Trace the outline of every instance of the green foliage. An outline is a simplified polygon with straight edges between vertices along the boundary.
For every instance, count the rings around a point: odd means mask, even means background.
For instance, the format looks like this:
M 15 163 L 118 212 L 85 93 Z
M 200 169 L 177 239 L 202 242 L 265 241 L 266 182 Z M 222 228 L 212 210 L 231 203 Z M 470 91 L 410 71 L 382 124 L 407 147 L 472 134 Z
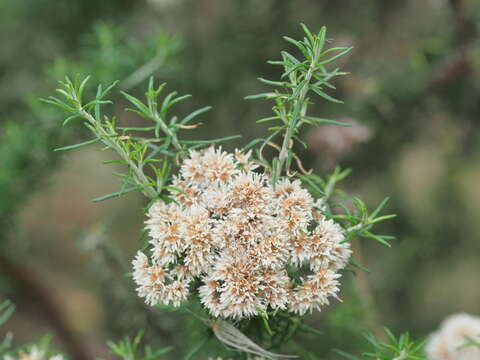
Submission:
M 181 41 L 173 37 L 165 31 L 159 30 L 149 33 L 147 37 L 142 39 L 129 35 L 126 29 L 110 22 L 98 21 L 93 25 L 93 31 L 83 36 L 84 44 L 79 50 L 75 57 L 69 57 L 61 56 L 56 59 L 48 71 L 50 78 L 60 78 L 66 75 L 73 77 L 77 74 L 95 74 L 96 79 L 101 83 L 110 83 L 117 79 L 121 79 L 120 87 L 125 90 L 133 88 L 155 73 L 160 71 L 165 76 L 175 72 L 175 66 L 171 60 L 180 50 L 182 46 Z
M 6 323 L 13 313 L 15 309 L 15 307 L 9 300 L 5 300 L 4 302 L 0 304 L 0 326 L 1 326 L 5 323 Z
M 304 182 L 313 194 L 323 199 L 327 211 L 331 217 L 344 224 L 347 234 L 346 239 L 347 241 L 357 236 L 374 240 L 386 246 L 391 247 L 391 243 L 387 242 L 395 237 L 384 235 L 379 235 L 371 232 L 371 228 L 376 224 L 397 217 L 394 214 L 382 215 L 381 214 L 388 202 L 389 198 L 385 198 L 373 211 L 369 212 L 366 205 L 361 199 L 350 196 L 337 188 L 337 184 L 346 178 L 350 173 L 350 169 L 342 170 L 337 166 L 332 173 L 324 179 L 316 174 L 302 174 L 298 175 Z M 358 265 L 353 262 L 352 264 Z
M 43 133 L 46 129 L 41 123 L 38 128 L 42 135 L 29 137 L 24 135 L 30 125 L 19 123 L 13 122 L 7 122 L 1 126 L 0 133 L 0 154 L 3 160 L 0 165 L 0 223 L 6 222 L 11 215 L 30 191 L 36 188 L 34 183 L 33 185 L 28 176 L 37 176 L 42 170 L 38 163 L 46 164 L 51 156 L 47 147 L 50 143 L 50 137 Z
M 55 171 L 59 158 L 58 153 L 51 152 L 54 146 L 65 141 L 70 141 L 75 137 L 80 142 L 86 132 L 71 131 L 58 127 L 58 111 L 47 108 L 36 99 L 43 89 L 37 85 L 51 86 L 52 78 L 58 79 L 58 74 L 94 73 L 105 82 L 111 82 L 115 79 L 121 79 L 120 86 L 124 89 L 134 87 L 154 73 L 159 72 L 166 76 L 176 71 L 170 59 L 180 49 L 180 42 L 154 27 L 146 37 L 141 39 L 130 35 L 128 31 L 112 23 L 99 22 L 94 25 L 94 30 L 90 32 L 90 22 L 75 13 L 75 18 L 81 18 L 82 26 L 74 26 L 75 30 L 74 39 L 62 30 L 51 34 L 48 40 L 41 35 L 48 19 L 59 18 L 55 8 L 55 16 L 45 15 L 42 24 L 35 25 L 35 40 L 32 42 L 32 32 L 28 30 L 28 44 L 17 45 L 25 51 L 20 71 L 11 71 L 14 76 L 2 77 L 3 84 L 23 83 L 17 79 L 28 79 L 28 83 L 17 88 L 10 86 L 6 92 L 12 100 L 4 96 L 0 111 L 3 116 L 0 122 L 0 155 L 2 159 L 0 166 L 0 252 L 5 259 L 14 263 L 20 270 L 25 266 L 22 260 L 30 247 L 26 237 L 21 245 L 17 236 L 19 229 L 13 228 L 18 222 L 16 217 L 32 194 L 42 186 L 46 177 Z M 1 276 L 0 293 L 5 292 L 6 283 L 9 291 L 17 291 L 23 284 L 17 284 L 17 279 L 9 277 L 13 274 L 7 272 Z M 29 52 L 28 48 L 34 42 L 44 55 L 49 53 L 50 59 L 40 59 Z M 2 353 L 10 343 L 11 335 L 7 334 L 0 351 L 0 358 Z M 37 5 L 26 2 L 27 9 L 33 12 Z M 27 345 L 18 350 L 29 352 L 33 346 Z M 60 47 L 52 51 L 49 45 L 49 41 Z M 12 305 L 1 315 L 2 320 L 8 314 Z M 13 68 L 2 60 L 2 67 Z M 78 41 L 79 33 L 84 42 Z M 82 97 L 91 96 L 87 91 Z M 2 19 L 6 13 L 0 11 Z M 67 8 L 76 7 L 70 3 Z M 49 64 L 56 57 L 54 65 Z M 70 49 L 62 48 L 67 44 Z M 10 16 L 13 20 L 17 16 Z
M 144 334 L 144 332 L 140 331 L 133 340 L 126 336 L 121 340 L 117 343 L 110 341 L 107 343 L 112 353 L 118 356 L 124 360 L 155 360 L 161 357 L 171 351 L 173 347 L 166 347 L 159 349 L 152 349 L 152 346 L 147 345 L 142 349 L 140 345 Z
M 345 227 L 348 233 L 347 240 L 355 236 L 372 239 L 390 247 L 389 240 L 394 239 L 390 236 L 373 234 L 370 230 L 373 225 L 384 220 L 392 219 L 396 215 L 379 215 L 387 203 L 388 198 L 381 202 L 375 210 L 369 213 L 365 204 L 361 199 L 349 197 L 336 190 L 336 184 L 343 179 L 350 173 L 349 169 L 341 171 L 339 167 L 335 168 L 334 172 L 325 179 L 304 169 L 300 159 L 293 149 L 295 141 L 306 147 L 306 145 L 299 137 L 300 130 L 304 124 L 318 126 L 322 124 L 347 125 L 341 122 L 315 117 L 307 116 L 307 110 L 312 101 L 309 96 L 311 92 L 330 102 L 339 103 L 343 102 L 328 95 L 325 91 L 337 88 L 331 82 L 336 77 L 348 74 L 337 68 L 329 71 L 327 66 L 350 52 L 351 47 L 339 47 L 325 48 L 326 40 L 326 28 L 322 27 L 317 34 L 313 34 L 305 25 L 301 24 L 305 36 L 303 40 L 298 41 L 289 37 L 283 37 L 286 41 L 294 45 L 304 57 L 299 61 L 295 56 L 285 51 L 281 51 L 282 61 L 269 61 L 270 64 L 282 66 L 284 71 L 279 81 L 274 81 L 258 78 L 261 82 L 276 88 L 271 92 L 248 96 L 247 99 L 272 99 L 275 103 L 273 108 L 274 116 L 258 120 L 257 123 L 276 121 L 281 123 L 268 129 L 273 131 L 269 137 L 252 141 L 246 148 L 260 144 L 256 152 L 259 162 L 272 173 L 274 181 L 280 177 L 284 170 L 288 176 L 297 176 L 311 189 L 312 193 L 323 200 L 326 207 L 330 210 L 328 202 L 336 194 L 341 194 L 344 202 L 349 201 L 355 207 L 353 211 L 342 202 L 331 204 L 333 208 L 341 209 L 344 213 L 337 215 L 331 214 L 332 218 L 339 220 Z M 263 155 L 263 150 L 268 145 L 275 148 L 278 152 L 278 157 L 274 157 L 271 162 L 267 161 Z M 301 174 L 291 173 L 290 167 L 294 159 Z M 283 141 L 281 147 L 274 144 L 275 137 L 283 135 Z
M 347 73 L 341 72 L 338 67 L 329 72 L 328 65 L 348 53 L 352 48 L 338 47 L 325 49 L 326 37 L 326 28 L 322 27 L 317 34 L 313 34 L 303 23 L 302 28 L 306 36 L 303 40 L 298 41 L 288 37 L 283 38 L 295 46 L 303 56 L 303 60 L 298 60 L 295 56 L 285 51 L 281 51 L 282 61 L 269 61 L 270 64 L 282 66 L 284 71 L 279 81 L 275 81 L 258 78 L 260 82 L 274 87 L 273 92 L 264 93 L 248 96 L 247 99 L 272 99 L 275 104 L 273 108 L 274 116 L 257 120 L 258 123 L 274 121 L 279 122 L 278 125 L 270 127 L 272 134 L 267 138 L 254 141 L 250 144 L 262 143 L 256 153 L 259 161 L 272 172 L 272 178 L 277 179 L 284 170 L 289 174 L 293 158 L 297 160 L 301 169 L 301 163 L 292 149 L 295 141 L 306 147 L 305 143 L 298 137 L 300 130 L 304 124 L 317 126 L 326 123 L 344 125 L 339 122 L 326 119 L 308 116 L 307 109 L 312 102 L 308 94 L 312 92 L 326 100 L 337 103 L 343 103 L 326 93 L 326 89 L 336 89 L 330 80 Z M 278 157 L 274 157 L 271 164 L 263 157 L 263 150 L 266 145 L 275 147 L 278 151 Z M 277 136 L 283 134 L 283 139 L 281 147 L 272 144 Z
M 0 246 L 6 245 L 6 228 L 12 224 L 17 211 L 37 188 L 42 185 L 42 179 L 52 171 L 57 163 L 58 154 L 52 153 L 51 148 L 61 141 L 70 141 L 74 134 L 78 138 L 78 132 L 66 131 L 53 124 L 57 119 L 58 114 L 38 104 L 37 96 L 23 90 L 18 100 L 22 104 L 11 104 L 4 100 L 2 107 L 10 107 L 20 110 L 12 111 L 0 121 L 0 155 L 3 160 L 0 166 L 0 224 L 3 234 L 0 238 Z M 155 30 L 145 39 L 140 39 L 127 35 L 127 31 L 121 27 L 107 22 L 96 22 L 91 33 L 88 29 L 84 35 L 85 43 L 74 51 L 56 58 L 55 63 L 47 68 L 47 81 L 44 80 L 45 72 L 37 71 L 42 78 L 41 83 L 48 83 L 53 78 L 58 78 L 58 74 L 94 73 L 103 81 L 110 83 L 115 79 L 120 79 L 120 86 L 124 89 L 133 87 L 147 78 L 153 73 L 161 71 L 165 75 L 175 71 L 170 60 L 181 48 L 181 42 L 163 31 Z M 58 149 L 65 150 L 80 147 L 83 143 Z M 28 91 L 39 93 L 41 89 L 32 89 Z M 128 185 L 122 192 L 132 191 Z M 35 134 L 29 131 L 35 127 Z M 67 122 L 75 118 L 71 116 Z M 37 80 L 32 79 L 32 84 Z
M 186 155 L 189 149 L 193 149 L 237 138 L 238 136 L 209 140 L 182 140 L 178 138 L 178 130 L 195 128 L 188 124 L 198 116 L 209 110 L 209 106 L 194 111 L 180 120 L 177 116 L 170 116 L 169 111 L 173 105 L 188 99 L 190 95 L 177 96 L 177 92 L 171 92 L 160 102 L 159 97 L 166 84 L 155 86 L 153 76 L 149 82 L 145 103 L 130 94 L 122 92 L 125 97 L 134 107 L 126 109 L 154 122 L 153 126 L 135 127 L 118 127 L 114 116 L 110 117 L 101 114 L 101 105 L 113 103 L 109 100 L 104 99 L 116 84 L 116 81 L 105 89 L 99 84 L 95 99 L 85 103 L 82 98 L 89 77 L 82 80 L 73 82 L 67 77 L 65 82 L 61 82 L 62 88 L 56 90 L 65 97 L 65 101 L 52 97 L 42 100 L 47 103 L 55 105 L 71 114 L 65 119 L 64 125 L 77 118 L 85 120 L 84 125 L 91 131 L 95 138 L 82 143 L 59 148 L 58 151 L 74 149 L 98 142 L 102 143 L 108 149 L 114 150 L 122 159 L 115 162 L 127 165 L 127 172 L 122 174 L 114 174 L 121 178 L 122 186 L 121 191 L 95 199 L 96 202 L 119 196 L 132 191 L 139 190 L 151 199 L 161 196 L 163 191 L 172 187 L 168 185 L 171 167 L 177 163 L 177 159 Z M 153 172 L 153 177 L 146 174 L 146 167 Z M 137 136 L 134 132 L 140 132 L 141 136 Z
M 333 350 L 337 353 L 350 360 L 365 360 L 369 359 L 384 360 L 425 360 L 426 358 L 423 354 L 424 342 L 416 342 L 411 339 L 408 333 L 403 334 L 398 337 L 395 336 L 389 329 L 385 328 L 385 332 L 387 335 L 387 342 L 383 342 L 376 339 L 374 335 L 370 334 L 364 335 L 370 345 L 371 349 L 360 356 L 351 355 L 340 350 Z
M 0 327 L 4 325 L 11 316 L 13 313 L 15 309 L 15 307 L 10 301 L 6 300 L 0 304 Z M 11 346 L 12 336 L 9 332 L 2 341 L 1 339 L 0 346 L 0 357 L 4 357 L 3 356 Z

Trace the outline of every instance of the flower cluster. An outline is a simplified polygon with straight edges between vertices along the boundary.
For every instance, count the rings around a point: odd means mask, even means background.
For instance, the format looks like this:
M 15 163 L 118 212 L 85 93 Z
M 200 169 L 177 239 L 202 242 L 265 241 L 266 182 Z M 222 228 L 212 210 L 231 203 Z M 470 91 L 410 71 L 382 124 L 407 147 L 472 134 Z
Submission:
M 17 357 L 13 357 L 9 355 L 4 356 L 4 360 L 17 360 L 15 359 L 22 360 L 47 360 L 47 358 L 50 360 L 64 360 L 64 357 L 60 354 L 55 356 L 49 357 L 47 357 L 45 351 L 36 346 L 32 346 L 28 352 L 20 351 Z
M 134 268 L 133 277 L 138 286 L 138 294 L 151 306 L 161 303 L 179 306 L 191 291 L 197 291 L 202 303 L 213 316 L 236 319 L 253 316 L 268 309 L 283 310 L 303 314 L 328 304 L 330 297 L 338 297 L 340 270 L 347 265 L 351 252 L 342 228 L 332 220 L 327 219 L 322 212 L 322 201 L 315 201 L 299 181 L 283 179 L 274 186 L 266 175 L 254 171 L 256 166 L 249 159 L 249 154 L 224 152 L 220 149 L 210 148 L 202 152 L 191 151 L 189 157 L 182 162 L 179 175 L 173 180 L 172 203 L 158 201 L 150 207 L 146 224 L 151 238 L 151 256 L 139 252 L 133 262 Z
M 476 360 L 480 359 L 480 348 L 472 345 L 468 345 L 469 339 L 474 341 L 480 344 L 480 318 L 466 314 L 460 313 L 449 317 L 443 321 L 439 330 L 431 335 L 426 345 L 425 350 L 428 360 Z

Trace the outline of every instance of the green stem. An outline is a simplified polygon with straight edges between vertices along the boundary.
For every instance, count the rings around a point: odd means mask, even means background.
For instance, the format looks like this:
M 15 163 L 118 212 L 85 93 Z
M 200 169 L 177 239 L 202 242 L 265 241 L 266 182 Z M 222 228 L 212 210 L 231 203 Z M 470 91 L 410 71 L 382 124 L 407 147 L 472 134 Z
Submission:
M 78 113 L 83 117 L 90 123 L 95 126 L 104 144 L 113 149 L 114 149 L 133 171 L 134 179 L 137 183 L 142 186 L 142 193 L 146 196 L 151 199 L 156 198 L 158 194 L 151 186 L 151 182 L 146 176 L 143 171 L 143 166 L 141 163 L 137 164 L 129 158 L 128 153 L 117 143 L 113 140 L 111 140 L 111 134 L 108 134 L 102 126 L 97 126 L 98 122 L 90 113 L 83 109 L 82 105 L 78 103 L 77 108 Z
M 292 140 L 298 121 L 305 116 L 307 108 L 306 99 L 309 89 L 310 82 L 319 60 L 321 49 L 319 42 L 315 41 L 314 56 L 304 79 L 304 83 L 297 99 L 296 99 L 292 115 L 290 119 L 286 118 L 285 120 L 288 125 L 279 156 L 276 170 L 277 178 L 282 173 L 285 162 L 292 147 Z
M 174 147 L 178 150 L 181 156 L 185 155 L 185 150 L 181 145 L 178 140 L 176 133 L 172 131 L 171 130 L 166 124 L 160 116 L 157 111 L 153 112 L 154 117 L 154 121 L 158 123 L 163 132 L 172 139 L 172 143 Z

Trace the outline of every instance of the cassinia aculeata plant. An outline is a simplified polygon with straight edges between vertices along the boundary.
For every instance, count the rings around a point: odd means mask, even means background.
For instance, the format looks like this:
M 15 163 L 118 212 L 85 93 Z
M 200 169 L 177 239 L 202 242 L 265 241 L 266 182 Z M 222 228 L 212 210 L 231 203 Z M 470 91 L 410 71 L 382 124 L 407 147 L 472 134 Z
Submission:
M 281 60 L 269 62 L 284 69 L 279 81 L 258 79 L 263 83 L 273 87 L 270 91 L 247 98 L 273 100 L 273 116 L 261 119 L 256 122 L 273 122 L 270 136 L 252 141 L 232 154 L 215 145 L 238 137 L 234 136 L 210 140 L 183 140 L 180 131 L 191 131 L 201 124 L 192 122 L 211 107 L 203 107 L 184 117 L 171 114 L 172 106 L 190 97 L 170 93 L 160 100 L 165 84 L 156 86 L 152 77 L 147 90 L 145 102 L 127 93 L 122 93 L 133 106 L 128 110 L 152 121 L 152 125 L 140 127 L 119 127 L 115 117 L 103 115 L 103 105 L 111 103 L 106 97 L 116 83 L 105 88 L 99 85 L 94 100 L 84 101 L 87 79 L 74 82 L 67 78 L 58 91 L 65 99 L 49 98 L 44 100 L 71 113 L 64 123 L 80 119 L 94 136 L 90 141 L 57 149 L 68 150 L 96 143 L 116 152 L 121 159 L 108 162 L 125 164 L 127 171 L 119 176 L 122 183 L 120 191 L 95 199 L 99 201 L 119 196 L 132 191 L 140 191 L 149 199 L 146 226 L 150 239 L 133 261 L 133 276 L 139 295 L 150 305 L 188 306 L 189 302 L 199 302 L 205 311 L 199 315 L 221 341 L 240 351 L 268 358 L 281 356 L 260 349 L 227 321 L 234 321 L 239 326 L 250 319 L 261 318 L 270 339 L 269 348 L 274 349 L 286 342 L 300 327 L 302 315 L 315 309 L 319 310 L 333 299 L 339 299 L 341 270 L 348 265 L 359 266 L 351 257 L 350 240 L 355 236 L 373 239 L 387 245 L 390 237 L 375 234 L 370 230 L 375 223 L 388 219 L 393 215 L 380 216 L 386 199 L 370 214 L 361 200 L 349 197 L 336 190 L 336 184 L 349 173 L 338 168 L 328 177 L 322 178 L 305 169 L 294 149 L 304 145 L 300 133 L 305 125 L 318 126 L 325 123 L 347 125 L 336 121 L 310 116 L 307 111 L 316 96 L 337 103 L 342 103 L 327 93 L 336 88 L 332 80 L 347 74 L 332 66 L 333 62 L 352 49 L 341 47 L 326 48 L 326 28 L 314 34 L 302 24 L 305 36 L 301 41 L 284 38 L 298 50 L 301 59 L 283 50 Z M 266 147 L 276 152 L 273 156 L 265 156 Z

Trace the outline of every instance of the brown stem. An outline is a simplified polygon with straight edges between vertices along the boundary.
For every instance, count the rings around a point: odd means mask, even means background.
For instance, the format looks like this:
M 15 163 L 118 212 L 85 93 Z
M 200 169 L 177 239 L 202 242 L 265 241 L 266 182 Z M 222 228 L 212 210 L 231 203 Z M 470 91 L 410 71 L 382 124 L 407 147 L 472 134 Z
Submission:
M 61 311 L 49 295 L 49 291 L 43 285 L 38 277 L 32 272 L 24 268 L 19 266 L 6 257 L 0 254 L 0 269 L 8 276 L 14 279 L 16 285 L 20 287 L 32 300 L 33 303 L 42 309 L 42 312 L 45 316 L 47 320 L 55 330 L 56 334 L 64 345 L 72 360 L 89 360 L 93 359 L 84 346 L 74 334 L 67 324 Z

